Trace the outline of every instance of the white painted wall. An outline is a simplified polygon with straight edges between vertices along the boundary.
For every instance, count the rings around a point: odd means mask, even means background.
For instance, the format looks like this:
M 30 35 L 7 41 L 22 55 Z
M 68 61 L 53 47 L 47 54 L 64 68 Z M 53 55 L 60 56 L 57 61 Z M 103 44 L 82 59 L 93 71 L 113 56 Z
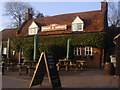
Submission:
M 77 16 L 73 22 L 72 23 L 72 24 L 76 23 L 80 23 L 82 24 L 85 23 L 81 20 L 83 19 L 81 19 Z
M 29 28 L 38 28 L 37 24 L 33 21 L 31 25 L 30 24 Z

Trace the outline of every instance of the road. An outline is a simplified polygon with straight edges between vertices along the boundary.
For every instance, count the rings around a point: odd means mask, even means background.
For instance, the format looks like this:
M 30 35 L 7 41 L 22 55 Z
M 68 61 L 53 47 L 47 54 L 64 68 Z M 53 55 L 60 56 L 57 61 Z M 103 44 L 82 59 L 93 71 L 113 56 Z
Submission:
M 7 76 L 3 76 L 2 79 L 2 87 L 5 88 L 28 88 L 29 84 L 29 80 L 26 80 L 12 77 Z
M 103 72 L 104 71 L 99 70 L 101 71 L 87 71 L 71 72 L 64 72 L 66 71 L 59 72 L 60 76 L 60 80 L 61 80 L 62 87 L 67 88 L 118 88 L 118 78 L 117 78 L 113 76 L 104 75 Z M 25 77 L 21 75 L 22 76 L 18 76 L 18 74 L 14 73 L 11 75 L 7 74 L 2 76 L 3 81 L 1 82 L 3 83 L 2 87 L 5 88 L 28 88 L 31 80 L 31 77 L 29 76 L 25 76 Z M 42 85 L 42 87 L 50 87 L 50 85 L 46 76 L 45 79 Z M 40 88 L 40 86 L 36 86 L 35 88 Z

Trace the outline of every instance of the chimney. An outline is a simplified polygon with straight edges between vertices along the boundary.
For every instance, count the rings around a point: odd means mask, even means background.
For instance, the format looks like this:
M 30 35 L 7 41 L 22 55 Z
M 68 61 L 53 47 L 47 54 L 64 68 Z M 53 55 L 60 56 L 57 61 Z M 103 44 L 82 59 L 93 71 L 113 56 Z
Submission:
M 104 30 L 106 30 L 108 26 L 108 21 L 107 17 L 108 11 L 108 4 L 106 0 L 102 0 L 101 3 L 101 10 L 103 14 L 104 27 Z
M 33 9 L 28 8 L 26 11 L 26 17 L 25 15 L 26 19 L 27 20 L 28 20 L 32 19 L 32 15 L 31 10 Z
M 106 0 L 102 0 L 101 3 L 101 10 L 104 11 L 108 11 L 108 4 Z

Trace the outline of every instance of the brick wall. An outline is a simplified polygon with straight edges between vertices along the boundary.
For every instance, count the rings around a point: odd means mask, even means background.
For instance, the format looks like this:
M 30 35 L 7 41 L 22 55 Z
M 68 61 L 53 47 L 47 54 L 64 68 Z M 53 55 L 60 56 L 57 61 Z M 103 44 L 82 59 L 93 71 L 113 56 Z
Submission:
M 85 67 L 92 67 L 99 68 L 103 66 L 104 62 L 104 50 L 103 50 L 96 48 L 92 47 L 92 57 L 90 58 L 85 58 L 85 48 L 83 47 L 81 48 L 82 52 L 81 51 L 82 58 L 77 58 L 80 60 L 84 60 L 86 63 Z
M 93 58 L 89 60 L 86 60 L 87 67 L 95 67 L 99 68 L 102 62 L 100 59 L 104 58 L 102 57 L 102 53 L 100 49 L 96 48 L 93 48 Z

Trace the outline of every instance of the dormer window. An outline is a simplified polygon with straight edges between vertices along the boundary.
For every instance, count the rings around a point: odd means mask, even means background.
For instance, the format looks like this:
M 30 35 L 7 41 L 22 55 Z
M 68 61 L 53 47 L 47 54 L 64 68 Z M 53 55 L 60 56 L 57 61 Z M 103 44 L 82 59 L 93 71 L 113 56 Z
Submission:
M 28 30 L 28 34 L 31 35 L 36 35 L 38 32 L 39 28 L 35 22 L 31 22 L 33 23 L 29 26 Z
M 83 31 L 84 24 L 82 20 L 77 16 L 73 22 L 72 23 L 72 31 Z
M 38 28 L 29 28 L 29 35 L 36 35 L 38 32 Z

